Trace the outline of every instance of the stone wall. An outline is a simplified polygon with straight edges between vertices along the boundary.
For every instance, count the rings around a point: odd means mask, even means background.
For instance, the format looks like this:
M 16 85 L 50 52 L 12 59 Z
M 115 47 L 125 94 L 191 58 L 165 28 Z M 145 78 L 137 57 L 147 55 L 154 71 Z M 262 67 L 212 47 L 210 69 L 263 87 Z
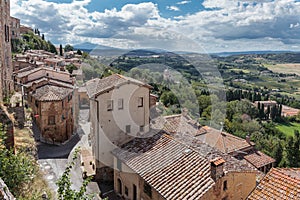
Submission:
M 4 96 L 8 95 L 13 91 L 12 70 L 11 41 L 10 20 L 10 1 L 8 0 L 0 0 L 0 50 L 1 48 L 0 55 L 0 102 L 3 102 Z

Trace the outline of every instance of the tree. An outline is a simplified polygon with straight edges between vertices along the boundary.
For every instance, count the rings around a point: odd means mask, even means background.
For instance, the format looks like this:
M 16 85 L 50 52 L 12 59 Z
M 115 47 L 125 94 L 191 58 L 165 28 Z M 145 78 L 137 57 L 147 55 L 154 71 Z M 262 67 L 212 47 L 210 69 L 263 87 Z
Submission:
M 45 40 L 44 34 L 42 34 L 42 40 Z
M 64 49 L 66 51 L 64 52 L 74 51 L 74 47 L 69 44 L 67 44 Z
M 74 64 L 70 64 L 66 66 L 66 69 L 70 72 L 68 73 L 72 74 L 73 70 L 77 70 L 77 68 Z
M 276 166 L 278 166 L 281 162 L 283 155 L 283 149 L 280 141 L 279 140 L 273 149 L 272 156 L 276 161 Z
M 47 42 L 49 47 L 49 52 L 57 54 L 57 51 L 55 46 L 49 41 Z
M 63 50 L 62 45 L 61 43 L 59 48 L 60 56 L 63 56 Z
M 38 167 L 35 162 L 33 158 L 30 157 L 24 153 L 18 153 L 18 152 L 14 154 L 12 150 L 10 150 L 6 149 L 4 142 L 6 138 L 3 131 L 0 131 L 0 176 L 6 184 L 11 192 L 17 197 L 20 195 L 23 190 L 25 190 L 24 186 L 32 182 L 38 170 Z
M 61 177 L 57 180 L 56 184 L 58 187 L 57 194 L 58 192 L 58 199 L 61 200 L 89 200 L 93 199 L 93 195 L 89 194 L 86 194 L 86 188 L 89 182 L 91 181 L 92 177 L 88 177 L 84 179 L 79 191 L 72 189 L 71 188 L 72 183 L 70 179 L 70 174 L 72 169 L 75 165 L 75 162 L 78 157 L 79 152 L 81 148 L 76 148 L 73 154 L 71 162 L 67 164 L 67 166 L 64 172 Z
M 79 49 L 78 48 L 77 53 L 78 55 L 82 55 L 82 51 Z

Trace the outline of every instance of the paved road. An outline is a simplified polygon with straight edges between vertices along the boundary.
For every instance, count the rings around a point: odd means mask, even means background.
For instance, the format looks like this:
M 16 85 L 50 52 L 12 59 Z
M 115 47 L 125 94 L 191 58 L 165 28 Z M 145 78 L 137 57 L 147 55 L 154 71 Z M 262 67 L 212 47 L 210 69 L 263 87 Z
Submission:
M 50 187 L 53 191 L 57 191 L 57 187 L 55 183 L 65 170 L 66 164 L 72 160 L 72 152 L 75 148 L 79 146 L 82 148 L 92 148 L 88 146 L 88 135 L 90 131 L 90 123 L 86 121 L 88 118 L 89 110 L 80 110 L 79 121 L 80 128 L 78 129 L 76 134 L 66 143 L 60 146 L 41 143 L 42 142 L 38 142 L 38 162 Z M 76 162 L 76 164 L 72 170 L 71 174 L 72 188 L 78 190 L 79 190 L 83 180 L 82 177 L 82 173 L 79 162 Z M 91 182 L 87 188 L 87 192 L 90 193 L 99 194 L 100 192 L 98 185 L 94 182 Z M 38 131 L 35 132 L 36 138 L 38 138 Z

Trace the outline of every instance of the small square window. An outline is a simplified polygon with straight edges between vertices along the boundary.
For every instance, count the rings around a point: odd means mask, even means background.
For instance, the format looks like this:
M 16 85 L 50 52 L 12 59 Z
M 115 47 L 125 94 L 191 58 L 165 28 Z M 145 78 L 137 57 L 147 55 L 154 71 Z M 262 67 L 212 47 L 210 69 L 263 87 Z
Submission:
M 131 126 L 130 125 L 126 125 L 126 133 L 130 133 L 131 131 Z
M 48 125 L 54 125 L 55 123 L 55 116 L 49 116 L 48 119 Z
M 107 103 L 107 111 L 112 111 L 113 109 L 113 100 L 108 100 Z
M 143 97 L 138 97 L 138 107 L 143 107 Z
M 123 109 L 123 99 L 118 99 L 118 109 L 121 110 Z
M 144 132 L 144 126 L 140 126 L 140 132 Z

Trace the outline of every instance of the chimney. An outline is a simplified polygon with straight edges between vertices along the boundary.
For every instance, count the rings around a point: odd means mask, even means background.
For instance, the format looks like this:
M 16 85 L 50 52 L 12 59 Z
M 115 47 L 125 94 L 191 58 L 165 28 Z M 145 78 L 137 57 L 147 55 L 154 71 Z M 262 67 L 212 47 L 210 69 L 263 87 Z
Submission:
M 216 158 L 210 161 L 211 165 L 211 176 L 214 181 L 216 181 L 221 177 L 223 176 L 223 168 L 225 161 L 223 158 L 219 157 Z
M 248 133 L 246 136 L 246 141 L 249 145 L 250 143 L 250 135 Z
M 182 111 L 182 116 L 186 117 L 188 114 L 188 109 L 187 108 L 183 108 Z

